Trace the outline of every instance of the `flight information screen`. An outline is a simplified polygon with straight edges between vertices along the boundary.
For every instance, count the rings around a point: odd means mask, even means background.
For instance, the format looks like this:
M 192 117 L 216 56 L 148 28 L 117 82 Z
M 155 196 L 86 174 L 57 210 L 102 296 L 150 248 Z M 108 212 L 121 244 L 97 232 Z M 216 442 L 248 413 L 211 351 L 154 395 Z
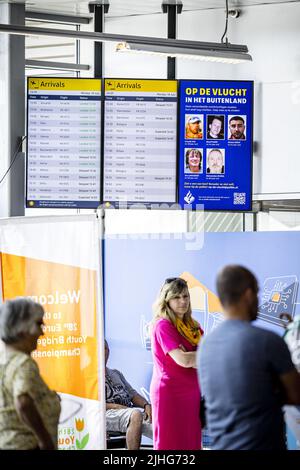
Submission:
M 105 86 L 104 159 L 103 182 L 103 202 L 106 207 L 112 206 L 119 207 L 139 203 L 147 205 L 166 203 L 176 203 L 176 165 L 177 133 L 177 81 L 164 80 L 105 79 Z
M 27 150 L 26 207 L 35 208 L 96 208 L 100 205 L 101 184 L 100 180 L 101 138 L 101 79 L 77 79 L 30 77 L 28 81 L 27 96 Z

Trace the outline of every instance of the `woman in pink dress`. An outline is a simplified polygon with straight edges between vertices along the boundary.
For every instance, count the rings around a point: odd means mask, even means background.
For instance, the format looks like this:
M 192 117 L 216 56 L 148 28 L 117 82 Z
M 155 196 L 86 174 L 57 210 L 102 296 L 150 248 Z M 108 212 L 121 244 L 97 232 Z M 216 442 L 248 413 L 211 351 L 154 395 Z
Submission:
M 197 346 L 203 333 L 198 322 L 192 319 L 189 293 L 186 281 L 180 278 L 170 278 L 165 281 L 154 307 L 154 322 L 152 330 L 152 347 L 154 367 L 150 391 L 152 410 L 154 449 L 159 450 L 201 450 L 200 396 L 200 390 L 197 377 L 196 364 L 196 352 Z

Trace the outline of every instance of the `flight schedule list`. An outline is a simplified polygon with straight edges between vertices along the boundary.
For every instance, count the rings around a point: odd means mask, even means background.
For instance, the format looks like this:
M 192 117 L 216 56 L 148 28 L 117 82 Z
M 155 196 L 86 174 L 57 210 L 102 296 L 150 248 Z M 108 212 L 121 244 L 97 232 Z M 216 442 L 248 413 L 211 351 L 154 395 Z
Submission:
M 27 192 L 26 203 L 27 207 L 39 207 L 96 208 L 100 203 L 100 192 L 101 184 L 100 179 L 101 137 L 101 80 L 87 79 L 34 78 L 30 77 L 28 81 L 27 163 Z
M 143 203 L 147 205 L 153 203 L 174 203 L 176 199 L 176 153 L 177 87 L 176 81 L 162 80 L 133 80 L 105 79 L 105 98 L 104 147 L 103 200 L 107 207 L 111 205 L 119 207 L 123 204 Z

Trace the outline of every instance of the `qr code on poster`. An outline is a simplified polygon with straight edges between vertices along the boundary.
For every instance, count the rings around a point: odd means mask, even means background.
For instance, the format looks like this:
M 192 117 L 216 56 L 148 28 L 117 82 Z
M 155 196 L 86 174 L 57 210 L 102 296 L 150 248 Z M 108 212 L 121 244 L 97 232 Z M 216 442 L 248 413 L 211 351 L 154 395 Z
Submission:
M 234 193 L 234 204 L 237 205 L 245 205 L 246 203 L 246 193 Z

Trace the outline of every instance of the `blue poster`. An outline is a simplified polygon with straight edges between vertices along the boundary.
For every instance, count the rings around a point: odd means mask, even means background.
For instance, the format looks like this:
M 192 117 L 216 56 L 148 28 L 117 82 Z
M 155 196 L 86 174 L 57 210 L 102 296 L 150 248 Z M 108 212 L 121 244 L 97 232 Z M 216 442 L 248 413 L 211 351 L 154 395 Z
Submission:
M 253 114 L 253 81 L 181 80 L 180 85 L 180 119 L 179 142 L 179 204 L 184 208 L 223 211 L 249 211 L 252 207 L 252 168 Z

